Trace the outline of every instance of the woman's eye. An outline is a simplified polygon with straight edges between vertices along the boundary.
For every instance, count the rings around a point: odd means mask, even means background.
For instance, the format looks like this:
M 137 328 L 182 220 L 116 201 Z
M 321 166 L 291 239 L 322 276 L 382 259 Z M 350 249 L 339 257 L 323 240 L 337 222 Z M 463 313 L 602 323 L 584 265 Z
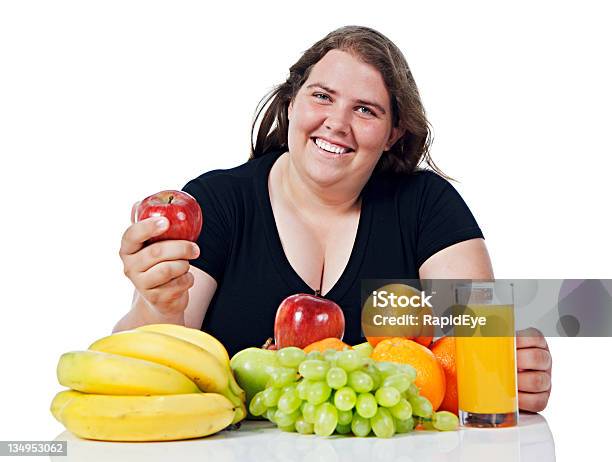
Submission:
M 319 93 L 315 93 L 313 96 L 317 99 L 324 100 L 324 101 L 329 100 L 329 96 L 325 94 Z
M 376 116 L 374 115 L 377 115 L 369 108 L 365 106 L 359 106 L 357 110 L 363 114 Z

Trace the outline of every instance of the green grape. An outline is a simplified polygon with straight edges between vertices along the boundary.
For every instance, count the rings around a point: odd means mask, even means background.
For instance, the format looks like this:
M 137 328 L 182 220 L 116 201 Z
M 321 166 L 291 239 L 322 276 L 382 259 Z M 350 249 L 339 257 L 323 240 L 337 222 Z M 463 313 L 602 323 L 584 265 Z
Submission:
M 411 397 L 408 399 L 412 407 L 413 415 L 420 417 L 427 418 L 431 418 L 433 412 L 433 408 L 429 400 L 421 395 L 416 397 Z
M 316 410 L 315 415 L 314 431 L 317 436 L 328 436 L 333 433 L 337 425 L 338 416 L 336 408 L 330 402 L 326 402 L 319 405 Z
M 353 412 L 351 410 L 347 410 L 343 411 L 344 410 L 338 410 L 338 424 L 345 425 L 349 424 L 352 420 L 353 416 Z
M 300 364 L 299 369 L 299 373 L 305 378 L 312 380 L 324 380 L 329 369 L 329 363 L 323 360 L 307 359 Z
M 297 429 L 295 429 L 295 426 L 292 422 L 292 424 L 285 426 L 278 426 L 279 429 L 286 432 L 293 432 Z
M 360 368 L 364 363 L 364 358 L 356 351 L 347 349 L 337 353 L 337 366 L 343 369 L 347 372 L 355 371 Z
M 414 420 L 411 416 L 410 418 L 403 420 L 405 419 L 398 419 L 394 418 L 395 425 L 396 427 L 396 433 L 406 433 L 411 432 L 414 428 L 415 424 Z
M 338 410 L 343 411 L 348 411 L 352 409 L 355 405 L 357 398 L 357 396 L 354 390 L 348 387 L 343 387 L 335 392 L 334 397 L 334 404 Z
M 274 413 L 274 422 L 277 426 L 281 426 L 283 427 L 287 425 L 291 425 L 291 419 L 288 414 L 285 413 L 279 409 L 277 409 Z
M 406 392 L 410 388 L 413 383 L 408 374 L 402 373 L 398 373 L 386 377 L 383 382 L 382 387 L 392 387 L 396 389 L 401 393 Z
M 269 374 L 270 378 L 268 382 L 267 386 L 271 386 L 277 388 L 282 388 L 285 386 L 297 381 L 298 379 L 297 373 L 295 369 L 291 368 L 281 367 L 275 367 Z
M 344 369 L 337 367 L 333 367 L 328 370 L 326 377 L 327 384 L 333 389 L 339 389 L 345 385 L 346 385 L 348 378 L 347 374 Z
M 275 421 L 276 407 L 270 407 L 272 408 L 268 408 L 264 415 L 266 419 L 274 423 L 275 423 Z
M 396 366 L 398 373 L 403 373 L 408 375 L 410 379 L 411 382 L 415 382 L 417 375 L 416 369 L 412 366 L 408 364 L 398 363 L 396 363 Z
M 300 415 L 299 411 L 291 413 L 286 413 L 279 409 L 277 409 L 274 416 L 274 420 L 276 424 L 280 427 L 288 426 L 294 424 L 294 423 Z
M 433 421 L 430 419 L 420 418 L 422 417 L 417 417 L 416 419 L 416 423 L 417 425 L 421 425 L 423 430 L 431 431 L 435 431 L 436 429 L 433 425 Z
M 305 420 L 304 416 L 301 416 L 296 420 L 294 425 L 297 432 L 301 434 L 312 434 L 314 431 L 314 424 Z
M 327 349 L 323 354 L 324 359 L 334 366 L 336 364 L 338 351 L 334 349 Z
M 386 438 L 392 437 L 396 433 L 395 423 L 391 414 L 388 409 L 383 407 L 379 407 L 376 413 L 370 420 L 373 432 L 377 437 Z
M 459 425 L 459 421 L 458 417 L 454 414 L 450 412 L 446 411 L 441 411 L 439 412 L 435 412 L 432 420 L 434 428 L 441 431 L 447 431 L 456 430 Z
M 307 398 L 306 391 L 309 385 L 310 384 L 314 382 L 307 380 L 309 379 L 301 379 L 298 383 L 296 387 L 298 394 L 299 398 L 302 400 L 306 400 Z
M 289 414 L 299 409 L 303 401 L 299 398 L 297 390 L 294 388 L 282 394 L 278 401 L 277 405 L 278 409 L 284 412 Z
M 408 419 L 412 417 L 412 406 L 405 398 L 401 398 L 400 401 L 389 409 L 392 415 L 396 418 L 400 420 L 404 420 Z
M 352 388 L 359 393 L 366 393 L 372 390 L 374 383 L 372 378 L 366 373 L 362 371 L 358 370 L 349 373 L 348 378 L 348 386 Z
M 390 387 L 381 387 L 376 391 L 375 396 L 376 400 L 379 405 L 386 407 L 390 407 L 394 406 L 400 402 L 401 396 L 400 392 L 396 388 Z M 280 409 L 280 403 L 279 406 Z
M 376 414 L 378 406 L 376 399 L 371 393 L 360 393 L 357 397 L 355 408 L 358 414 L 365 418 L 371 418 Z
M 375 365 L 381 375 L 383 380 L 387 377 L 398 373 L 398 368 L 396 363 L 390 362 L 383 361 L 379 362 L 376 362 Z
M 281 395 L 288 392 L 292 392 L 297 389 L 297 383 L 294 382 L 294 383 L 285 386 L 281 388 Z
M 351 424 L 351 429 L 354 435 L 360 437 L 365 437 L 369 435 L 371 428 L 370 419 L 362 417 L 362 416 L 356 413 L 353 417 Z
M 277 351 L 277 355 L 278 361 L 281 366 L 292 368 L 297 368 L 302 361 L 306 358 L 306 353 L 301 349 L 297 347 L 292 346 L 281 349 Z
M 377 361 L 369 357 L 368 357 L 363 358 L 362 356 L 362 366 L 375 366 L 377 362 Z
M 266 411 L 267 407 L 264 402 L 263 395 L 263 391 L 259 391 L 261 392 L 256 393 L 251 400 L 249 404 L 249 412 L 254 416 L 259 416 L 263 415 Z
M 278 388 L 269 387 L 262 391 L 264 405 L 269 408 L 272 407 L 276 407 L 279 399 L 282 393 L 282 391 Z
M 313 350 L 306 355 L 306 359 L 308 360 L 312 359 L 321 360 L 325 359 L 322 353 L 316 350 Z
M 378 370 L 375 365 L 365 365 L 362 370 L 365 372 L 372 378 L 373 382 L 373 390 L 377 389 L 381 386 L 382 382 L 382 376 Z
M 413 382 L 405 392 L 408 399 L 411 397 L 416 397 L 420 395 L 420 391 L 419 389 L 414 382 Z
M 310 383 L 306 391 L 307 400 L 311 403 L 316 405 L 327 401 L 331 394 L 331 389 L 326 382 L 318 381 L 319 382 Z
M 342 424 L 338 423 L 335 430 L 338 434 L 347 434 L 351 432 L 351 427 L 350 423 L 348 424 Z
M 314 424 L 315 420 L 316 405 L 313 404 L 306 401 L 302 404 L 301 409 L 302 415 L 305 421 L 311 424 Z

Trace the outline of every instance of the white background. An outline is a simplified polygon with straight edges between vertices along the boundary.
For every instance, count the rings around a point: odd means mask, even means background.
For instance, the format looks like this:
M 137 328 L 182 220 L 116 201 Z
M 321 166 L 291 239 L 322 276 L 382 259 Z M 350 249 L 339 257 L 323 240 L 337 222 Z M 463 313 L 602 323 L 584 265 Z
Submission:
M 498 278 L 612 278 L 609 209 L 612 144 L 609 137 L 612 71 L 608 52 L 612 36 L 603 2 L 419 2 L 371 1 L 331 2 L 297 2 L 161 2 L 5 1 L 0 4 L 0 156 L 2 272 L 0 302 L 3 324 L 1 343 L 2 360 L 0 440 L 52 439 L 64 429 L 48 412 L 49 401 L 60 388 L 54 373 L 60 353 L 85 348 L 94 340 L 109 333 L 117 320 L 129 309 L 132 292 L 118 256 L 120 238 L 128 223 L 132 203 L 160 189 L 180 189 L 188 180 L 208 170 L 235 166 L 247 160 L 252 116 L 259 99 L 284 78 L 301 53 L 328 32 L 347 23 L 375 27 L 394 41 L 406 54 L 436 135 L 431 155 L 444 172 L 462 181 L 457 186 L 482 227 Z M 606 369 L 612 348 L 610 339 L 550 339 L 554 360 L 552 397 L 544 414 L 555 438 L 558 461 L 604 454 L 611 410 Z

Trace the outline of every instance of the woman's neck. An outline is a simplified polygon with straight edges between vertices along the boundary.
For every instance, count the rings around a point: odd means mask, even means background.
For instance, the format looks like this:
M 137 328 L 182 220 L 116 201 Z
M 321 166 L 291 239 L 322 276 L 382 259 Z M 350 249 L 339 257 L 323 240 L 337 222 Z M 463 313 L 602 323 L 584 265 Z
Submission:
M 287 152 L 279 158 L 279 185 L 283 195 L 298 210 L 303 214 L 320 217 L 344 215 L 353 212 L 360 207 L 360 196 L 363 185 L 350 186 L 339 184 L 328 186 L 322 186 L 300 175 L 291 161 Z

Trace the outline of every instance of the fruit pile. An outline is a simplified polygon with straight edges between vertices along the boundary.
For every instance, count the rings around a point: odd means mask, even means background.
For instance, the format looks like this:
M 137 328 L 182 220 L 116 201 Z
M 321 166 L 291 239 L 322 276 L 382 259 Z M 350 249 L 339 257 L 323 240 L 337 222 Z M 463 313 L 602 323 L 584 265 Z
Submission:
M 366 436 L 372 432 L 379 437 L 390 437 L 397 433 L 411 432 L 417 425 L 442 431 L 456 429 L 458 425 L 457 415 L 447 411 L 435 412 L 430 401 L 421 395 L 415 382 L 417 375 L 415 368 L 406 364 L 377 361 L 354 349 L 346 348 L 342 350 L 330 349 L 323 352 L 313 350 L 308 353 L 297 347 L 285 347 L 276 352 L 278 366 L 269 366 L 266 371 L 269 378 L 264 389 L 254 394 L 249 404 L 249 412 L 254 416 L 263 416 L 277 425 L 281 430 L 328 436 L 334 433 Z
M 69 431 L 83 438 L 112 441 L 155 441 L 184 439 L 205 436 L 219 431 L 242 420 L 246 416 L 245 393 L 235 380 L 230 368 L 228 353 L 220 342 L 206 332 L 170 324 L 146 325 L 129 331 L 119 332 L 96 341 L 85 351 L 68 352 L 61 356 L 57 368 L 59 384 L 71 388 L 57 393 L 51 405 L 51 412 Z

